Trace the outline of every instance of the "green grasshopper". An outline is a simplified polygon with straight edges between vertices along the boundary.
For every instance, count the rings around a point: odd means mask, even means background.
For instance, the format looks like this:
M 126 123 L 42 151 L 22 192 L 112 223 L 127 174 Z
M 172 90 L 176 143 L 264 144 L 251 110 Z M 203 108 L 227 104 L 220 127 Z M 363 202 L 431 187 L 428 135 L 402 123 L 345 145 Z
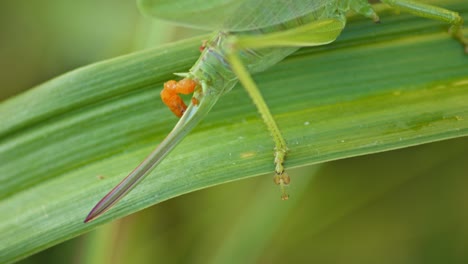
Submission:
M 262 71 L 274 65 L 301 47 L 325 45 L 335 41 L 345 27 L 347 12 L 353 11 L 371 19 L 376 23 L 381 20 L 367 0 L 186 0 L 182 1 L 168 0 L 139 0 L 140 9 L 148 15 L 178 23 L 204 29 L 217 30 L 209 40 L 204 44 L 201 56 L 188 73 L 176 73 L 184 79 L 177 81 L 167 81 L 161 93 L 162 100 L 175 114 L 181 118 L 172 131 L 144 161 L 103 198 L 97 204 L 86 217 L 85 222 L 91 221 L 109 209 L 137 185 L 207 114 L 220 97 L 231 90 L 238 81 L 243 85 L 255 104 L 274 141 L 274 180 L 282 190 L 282 200 L 289 198 L 284 188 L 291 181 L 283 166 L 288 149 L 286 142 L 260 92 L 250 74 Z M 463 19 L 455 12 L 439 7 L 408 0 L 380 0 L 392 7 L 418 16 L 442 21 L 451 24 L 450 32 L 453 37 L 463 44 L 465 50 L 468 54 L 468 41 L 462 34 Z M 178 94 L 194 94 L 188 108 Z

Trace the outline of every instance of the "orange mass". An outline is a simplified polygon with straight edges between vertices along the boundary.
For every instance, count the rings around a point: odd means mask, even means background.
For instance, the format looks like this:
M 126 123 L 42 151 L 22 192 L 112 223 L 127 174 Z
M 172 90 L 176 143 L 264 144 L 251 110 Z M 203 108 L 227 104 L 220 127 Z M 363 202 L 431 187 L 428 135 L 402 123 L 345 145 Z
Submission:
M 194 80 L 185 78 L 177 82 L 178 81 L 171 80 L 165 83 L 160 95 L 162 100 L 167 106 L 176 116 L 180 118 L 183 114 L 187 108 L 187 106 L 179 95 L 180 94 L 188 94 L 193 93 L 197 84 Z

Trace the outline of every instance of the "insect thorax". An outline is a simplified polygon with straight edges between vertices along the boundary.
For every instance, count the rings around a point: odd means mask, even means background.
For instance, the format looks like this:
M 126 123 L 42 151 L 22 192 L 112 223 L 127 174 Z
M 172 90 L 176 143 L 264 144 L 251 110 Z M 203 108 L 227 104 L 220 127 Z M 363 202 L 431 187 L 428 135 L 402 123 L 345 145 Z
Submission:
M 348 10 L 357 8 L 361 8 L 362 5 L 369 5 L 367 0 L 331 0 L 316 10 L 301 17 L 275 25 L 248 31 L 234 32 L 227 32 L 221 31 L 214 34 L 212 38 L 207 41 L 203 51 L 199 59 L 190 70 L 190 75 L 199 81 L 203 81 L 212 88 L 212 92 L 223 94 L 229 91 L 237 82 L 237 78 L 230 66 L 226 57 L 227 53 L 232 51 L 232 47 L 227 43 L 229 38 L 235 37 L 241 35 L 246 35 L 265 34 L 296 27 L 316 20 L 334 18 L 345 20 L 345 15 Z M 279 48 L 249 49 L 236 50 L 244 65 L 250 73 L 260 72 L 274 65 L 298 49 L 297 48 L 285 47 L 277 47 Z

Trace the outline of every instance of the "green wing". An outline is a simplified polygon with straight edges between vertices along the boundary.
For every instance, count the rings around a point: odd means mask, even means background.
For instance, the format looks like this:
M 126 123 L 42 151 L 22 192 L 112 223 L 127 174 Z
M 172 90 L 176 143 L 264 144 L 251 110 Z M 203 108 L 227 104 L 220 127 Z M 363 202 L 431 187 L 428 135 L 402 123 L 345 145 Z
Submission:
M 316 10 L 325 5 L 335 1 L 325 0 L 138 0 L 138 4 L 142 13 L 152 17 L 172 22 L 184 26 L 209 30 L 214 30 L 243 31 L 266 27 L 284 22 L 307 14 Z

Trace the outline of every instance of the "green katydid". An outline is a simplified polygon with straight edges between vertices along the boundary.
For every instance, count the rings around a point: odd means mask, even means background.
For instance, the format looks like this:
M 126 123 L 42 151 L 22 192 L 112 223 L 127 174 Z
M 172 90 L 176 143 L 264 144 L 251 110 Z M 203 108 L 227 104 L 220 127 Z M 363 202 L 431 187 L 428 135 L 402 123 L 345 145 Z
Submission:
M 274 143 L 274 180 L 281 188 L 283 200 L 289 198 L 284 188 L 291 181 L 283 166 L 288 149 L 283 136 L 250 74 L 265 70 L 283 59 L 301 47 L 325 45 L 331 43 L 338 37 L 345 26 L 347 12 L 352 11 L 370 18 L 375 22 L 379 22 L 379 17 L 367 0 L 186 0 L 182 1 L 166 0 L 139 0 L 140 9 L 145 13 L 158 18 L 189 26 L 205 29 L 217 30 L 209 40 L 204 44 L 202 54 L 189 72 L 175 74 L 184 78 L 180 81 L 170 81 L 165 84 L 161 96 L 163 100 L 174 113 L 181 118 L 171 132 L 147 158 L 102 199 L 96 205 L 86 217 L 85 222 L 91 221 L 109 209 L 136 186 L 145 176 L 161 162 L 164 158 L 207 114 L 221 96 L 232 89 L 239 80 L 252 99 L 272 136 Z M 462 34 L 463 19 L 457 13 L 439 7 L 408 0 L 380 0 L 392 7 L 426 18 L 439 20 L 451 24 L 450 32 L 454 38 L 461 42 L 468 54 L 468 41 Z M 185 94 L 193 93 L 192 101 L 187 108 L 179 95 L 181 93 Z

